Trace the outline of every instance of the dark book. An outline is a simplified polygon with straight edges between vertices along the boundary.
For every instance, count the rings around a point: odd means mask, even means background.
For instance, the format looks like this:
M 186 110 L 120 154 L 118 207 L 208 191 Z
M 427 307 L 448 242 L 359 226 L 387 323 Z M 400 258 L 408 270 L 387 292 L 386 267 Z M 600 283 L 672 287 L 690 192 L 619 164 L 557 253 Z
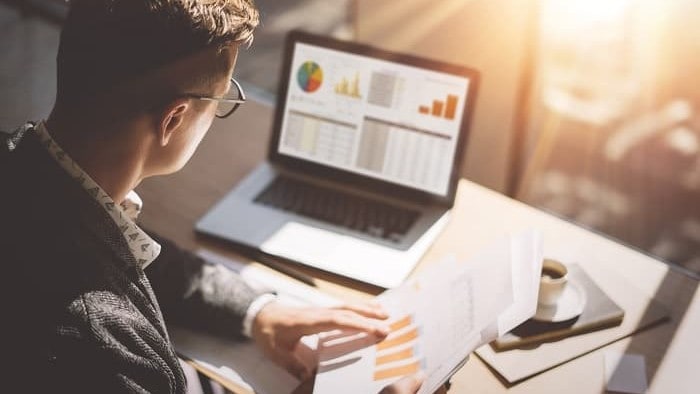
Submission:
M 581 314 L 566 321 L 553 322 L 530 319 L 506 334 L 492 342 L 491 345 L 497 352 L 517 348 L 524 348 L 544 342 L 550 342 L 572 336 L 616 326 L 622 323 L 624 316 L 624 310 L 605 294 L 578 264 L 568 264 L 569 285 L 579 285 L 585 294 L 585 305 Z

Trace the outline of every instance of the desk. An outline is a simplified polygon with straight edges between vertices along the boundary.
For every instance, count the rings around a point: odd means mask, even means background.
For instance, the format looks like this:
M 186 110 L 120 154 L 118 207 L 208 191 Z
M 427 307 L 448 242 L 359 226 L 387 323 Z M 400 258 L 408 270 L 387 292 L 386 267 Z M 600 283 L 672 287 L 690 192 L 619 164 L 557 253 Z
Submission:
M 545 254 L 567 255 L 590 270 L 604 267 L 626 277 L 642 291 L 655 297 L 671 309 L 671 322 L 619 341 L 605 348 L 645 355 L 651 393 L 697 393 L 700 388 L 700 294 L 697 281 L 670 270 L 665 264 L 555 217 L 505 197 L 468 181 L 461 180 L 452 220 L 418 267 L 418 271 L 442 256 L 452 254 L 464 259 L 505 233 L 535 227 L 544 233 Z M 137 189 L 146 204 L 141 219 L 144 226 L 174 240 L 186 248 L 195 249 L 204 247 L 231 257 L 240 257 L 225 243 L 196 235 L 193 231 L 194 222 L 201 216 L 265 157 L 273 113 L 272 108 L 250 101 L 229 119 L 216 121 L 190 163 L 180 172 L 174 175 L 147 180 Z M 599 393 L 604 391 L 603 350 L 598 350 L 511 387 L 507 387 L 475 356 L 453 378 L 452 393 Z M 380 289 L 305 267 L 294 266 L 315 278 L 321 290 L 343 299 L 364 299 L 378 293 Z M 252 227 L 255 223 L 240 223 Z

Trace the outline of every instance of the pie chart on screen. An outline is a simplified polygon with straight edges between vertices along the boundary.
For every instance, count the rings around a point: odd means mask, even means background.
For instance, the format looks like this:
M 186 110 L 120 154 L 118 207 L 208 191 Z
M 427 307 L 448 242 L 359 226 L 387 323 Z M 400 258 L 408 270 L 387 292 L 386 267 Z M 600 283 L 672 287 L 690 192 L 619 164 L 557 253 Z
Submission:
M 302 90 L 308 93 L 312 93 L 319 89 L 323 81 L 323 72 L 320 66 L 316 63 L 312 61 L 305 61 L 299 68 L 297 72 L 297 82 Z

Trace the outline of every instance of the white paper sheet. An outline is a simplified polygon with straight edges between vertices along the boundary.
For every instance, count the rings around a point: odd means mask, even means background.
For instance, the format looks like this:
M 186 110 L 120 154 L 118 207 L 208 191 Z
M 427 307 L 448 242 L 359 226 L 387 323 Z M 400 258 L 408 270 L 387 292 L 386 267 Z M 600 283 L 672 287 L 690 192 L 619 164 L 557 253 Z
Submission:
M 507 237 L 466 262 L 460 263 L 449 259 L 437 264 L 404 284 L 379 296 L 378 300 L 391 315 L 392 333 L 383 341 L 375 345 L 373 339 L 361 334 L 343 337 L 321 338 L 319 350 L 319 368 L 313 393 L 374 393 L 404 375 L 421 370 L 428 376 L 419 393 L 432 393 L 462 364 L 467 356 L 479 345 L 493 340 L 501 333 L 507 332 L 534 314 L 537 300 L 537 283 L 541 266 L 541 240 L 537 233 L 530 232 L 514 237 Z
M 514 302 L 498 319 L 498 336 L 503 335 L 534 315 L 537 309 L 537 297 L 539 289 L 540 274 L 543 257 L 541 237 L 535 233 L 530 233 L 530 236 L 511 237 L 512 278 Z

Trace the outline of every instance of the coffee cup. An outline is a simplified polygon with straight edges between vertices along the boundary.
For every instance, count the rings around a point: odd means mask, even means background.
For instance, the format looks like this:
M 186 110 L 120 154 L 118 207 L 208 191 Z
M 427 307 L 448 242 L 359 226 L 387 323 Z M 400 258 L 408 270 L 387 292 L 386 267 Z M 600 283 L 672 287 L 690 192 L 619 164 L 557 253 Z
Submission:
M 565 289 L 568 281 L 568 269 L 564 264 L 556 260 L 550 259 L 544 259 L 540 279 L 540 284 L 538 298 L 538 304 L 545 306 L 550 306 L 555 305 L 561 296 Z

